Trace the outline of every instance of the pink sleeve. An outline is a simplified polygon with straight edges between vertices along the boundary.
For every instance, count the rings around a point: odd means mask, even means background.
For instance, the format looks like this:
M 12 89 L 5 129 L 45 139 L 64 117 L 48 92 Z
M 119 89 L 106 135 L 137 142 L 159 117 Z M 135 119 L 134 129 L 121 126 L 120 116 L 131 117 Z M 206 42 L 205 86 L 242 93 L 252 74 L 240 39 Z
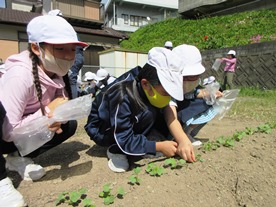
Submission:
M 223 61 L 225 62 L 232 63 L 232 64 L 236 62 L 236 58 L 230 59 L 226 58 L 222 58 Z
M 2 87 L 1 96 L 2 102 L 7 112 L 7 117 L 10 125 L 14 128 L 22 125 L 38 117 L 42 116 L 41 110 L 37 110 L 35 113 L 25 116 L 23 116 L 27 105 L 29 100 L 33 97 L 33 82 L 32 84 L 33 78 L 31 72 L 27 71 L 21 67 L 16 67 L 10 71 L 5 74 L 1 79 L 2 83 Z

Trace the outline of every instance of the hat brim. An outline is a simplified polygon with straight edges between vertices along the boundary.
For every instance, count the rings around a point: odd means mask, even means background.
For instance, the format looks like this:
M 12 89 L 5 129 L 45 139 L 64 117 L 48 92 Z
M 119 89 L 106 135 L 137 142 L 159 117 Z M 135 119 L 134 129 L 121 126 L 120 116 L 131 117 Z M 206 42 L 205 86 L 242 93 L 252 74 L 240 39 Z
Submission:
M 172 76 L 168 77 L 168 73 L 164 72 L 163 71 L 162 69 L 158 69 L 157 72 L 158 77 L 161 83 L 161 84 L 168 94 L 173 98 L 179 101 L 181 101 L 184 99 L 183 92 L 183 79 L 179 72 L 177 71 L 171 71 Z M 164 70 L 166 70 L 165 68 Z
M 84 47 L 88 47 L 90 45 L 84 42 L 79 42 L 65 41 L 59 41 L 58 43 L 54 41 L 45 41 L 45 43 L 58 45 L 63 44 L 74 44 L 78 46 Z
M 95 80 L 100 81 L 106 78 L 104 77 L 95 77 Z
M 190 66 L 183 67 L 185 68 L 183 69 L 181 74 L 183 75 L 181 76 L 194 76 L 199 75 L 205 72 L 205 67 L 200 63 Z

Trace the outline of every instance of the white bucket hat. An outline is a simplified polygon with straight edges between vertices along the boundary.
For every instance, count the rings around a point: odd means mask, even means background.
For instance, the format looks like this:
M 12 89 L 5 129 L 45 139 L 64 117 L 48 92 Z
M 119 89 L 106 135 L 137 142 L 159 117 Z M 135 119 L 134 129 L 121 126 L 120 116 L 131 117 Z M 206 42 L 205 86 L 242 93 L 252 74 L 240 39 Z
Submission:
M 101 69 L 98 70 L 96 74 L 96 78 L 99 82 L 100 81 L 107 77 L 109 73 L 108 74 L 107 70 L 101 68 Z
M 42 16 L 39 16 L 32 19 L 27 26 L 27 31 L 28 35 L 29 43 L 39 43 L 43 42 L 51 44 L 75 44 L 83 47 L 87 47 L 88 45 L 87 43 L 81 42 L 79 41 L 76 33 L 72 26 L 62 17 L 58 16 L 46 15 Z
M 203 74 L 201 73 L 205 72 L 205 68 L 202 64 L 202 58 L 200 52 L 198 48 L 192 45 L 183 44 L 174 48 L 172 51 L 182 60 L 183 64 L 183 68 L 182 75 L 185 76 L 193 76 Z
M 183 76 L 182 78 L 181 73 L 183 66 L 183 64 L 180 58 L 176 55 L 172 51 L 162 47 L 154 47 L 149 51 L 148 55 L 148 59 L 147 63 L 156 68 L 158 77 L 163 87 L 169 95 L 175 99 L 180 101 L 183 100 Z

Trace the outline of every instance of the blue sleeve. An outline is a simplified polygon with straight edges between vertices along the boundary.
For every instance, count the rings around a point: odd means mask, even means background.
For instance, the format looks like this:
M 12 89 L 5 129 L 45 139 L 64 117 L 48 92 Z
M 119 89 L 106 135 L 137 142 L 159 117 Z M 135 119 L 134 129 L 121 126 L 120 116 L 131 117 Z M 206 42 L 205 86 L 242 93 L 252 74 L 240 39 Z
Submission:
M 77 76 L 80 70 L 83 66 L 84 62 L 83 50 L 82 47 L 78 46 L 77 45 L 75 59 L 74 64 L 70 69 L 71 73 L 68 74 L 70 74 L 69 76 L 71 85 L 72 84 L 76 84 L 77 82 Z
M 127 99 L 125 95 L 124 99 L 121 104 L 118 104 L 117 107 L 113 107 L 113 109 L 110 108 L 111 111 L 113 111 L 110 115 L 110 121 L 111 125 L 114 130 L 114 138 L 117 144 L 124 153 L 129 155 L 133 155 L 137 156 L 147 154 L 155 154 L 156 152 L 156 142 L 154 141 L 150 141 L 142 134 L 136 134 L 133 130 L 133 125 L 134 123 L 133 116 L 128 99 Z

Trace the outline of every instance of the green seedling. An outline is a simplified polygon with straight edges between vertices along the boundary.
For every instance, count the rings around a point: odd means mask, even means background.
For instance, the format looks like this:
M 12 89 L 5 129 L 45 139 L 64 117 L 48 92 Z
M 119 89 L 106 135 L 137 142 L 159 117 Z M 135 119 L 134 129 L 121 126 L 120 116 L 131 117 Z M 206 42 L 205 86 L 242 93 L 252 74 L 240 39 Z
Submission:
M 197 163 L 199 161 L 200 162 L 204 162 L 204 159 L 203 159 L 201 154 L 196 154 L 196 157 L 195 155 Z
M 125 194 L 125 189 L 124 191 L 123 187 L 119 187 L 117 193 L 117 198 L 123 199 L 121 198 L 123 198 Z
M 233 134 L 233 139 L 236 141 L 241 141 L 242 140 L 245 135 L 246 137 L 247 132 L 246 134 L 246 131 L 238 131 Z
M 133 185 L 135 184 L 140 185 L 141 181 L 141 177 L 140 179 L 139 176 L 138 176 L 141 171 L 141 168 L 140 167 L 136 167 L 133 171 L 133 173 L 129 178 L 129 183 Z
M 182 159 L 178 160 L 174 158 L 169 158 L 165 160 L 164 168 L 165 167 L 170 167 L 172 169 L 178 169 L 182 167 L 186 164 L 186 161 Z
M 233 147 L 235 144 L 235 140 L 232 138 L 226 138 L 225 143 L 224 142 L 223 146 L 228 147 Z
M 110 184 L 105 184 L 103 187 L 103 191 L 100 192 L 99 197 L 104 199 L 104 203 L 105 205 L 109 205 L 113 203 L 114 203 L 115 197 L 112 193 L 111 192 Z M 118 190 L 117 196 L 116 197 L 120 198 L 124 198 L 123 197 L 125 193 L 123 188 L 121 186 Z
M 270 124 L 266 123 L 266 124 L 261 125 L 257 128 L 258 132 L 269 134 L 272 132 L 272 128 L 271 128 Z
M 163 175 L 165 170 L 164 169 L 164 168 L 159 166 L 154 163 L 149 163 L 146 169 L 146 172 L 150 174 L 152 176 L 159 176 Z
M 252 134 L 256 133 L 256 129 L 251 128 L 247 127 L 245 129 L 245 133 L 248 135 L 254 135 Z
M 216 142 L 210 141 L 206 142 L 202 145 L 202 147 L 201 148 L 203 152 L 215 150 L 220 147 L 220 144 Z
M 83 188 L 77 191 L 69 192 L 64 192 L 59 195 L 56 201 L 56 206 L 61 204 L 63 203 L 67 203 L 68 205 L 75 206 L 79 206 L 80 203 L 82 203 L 84 207 L 94 207 L 94 205 L 92 205 L 92 200 L 87 198 L 86 197 L 87 189 L 83 189 Z
M 222 136 L 221 136 L 217 138 L 216 143 L 218 143 L 220 145 L 224 145 L 226 140 L 226 137 Z
M 276 122 L 274 123 L 269 123 L 269 124 L 272 129 L 276 128 Z

